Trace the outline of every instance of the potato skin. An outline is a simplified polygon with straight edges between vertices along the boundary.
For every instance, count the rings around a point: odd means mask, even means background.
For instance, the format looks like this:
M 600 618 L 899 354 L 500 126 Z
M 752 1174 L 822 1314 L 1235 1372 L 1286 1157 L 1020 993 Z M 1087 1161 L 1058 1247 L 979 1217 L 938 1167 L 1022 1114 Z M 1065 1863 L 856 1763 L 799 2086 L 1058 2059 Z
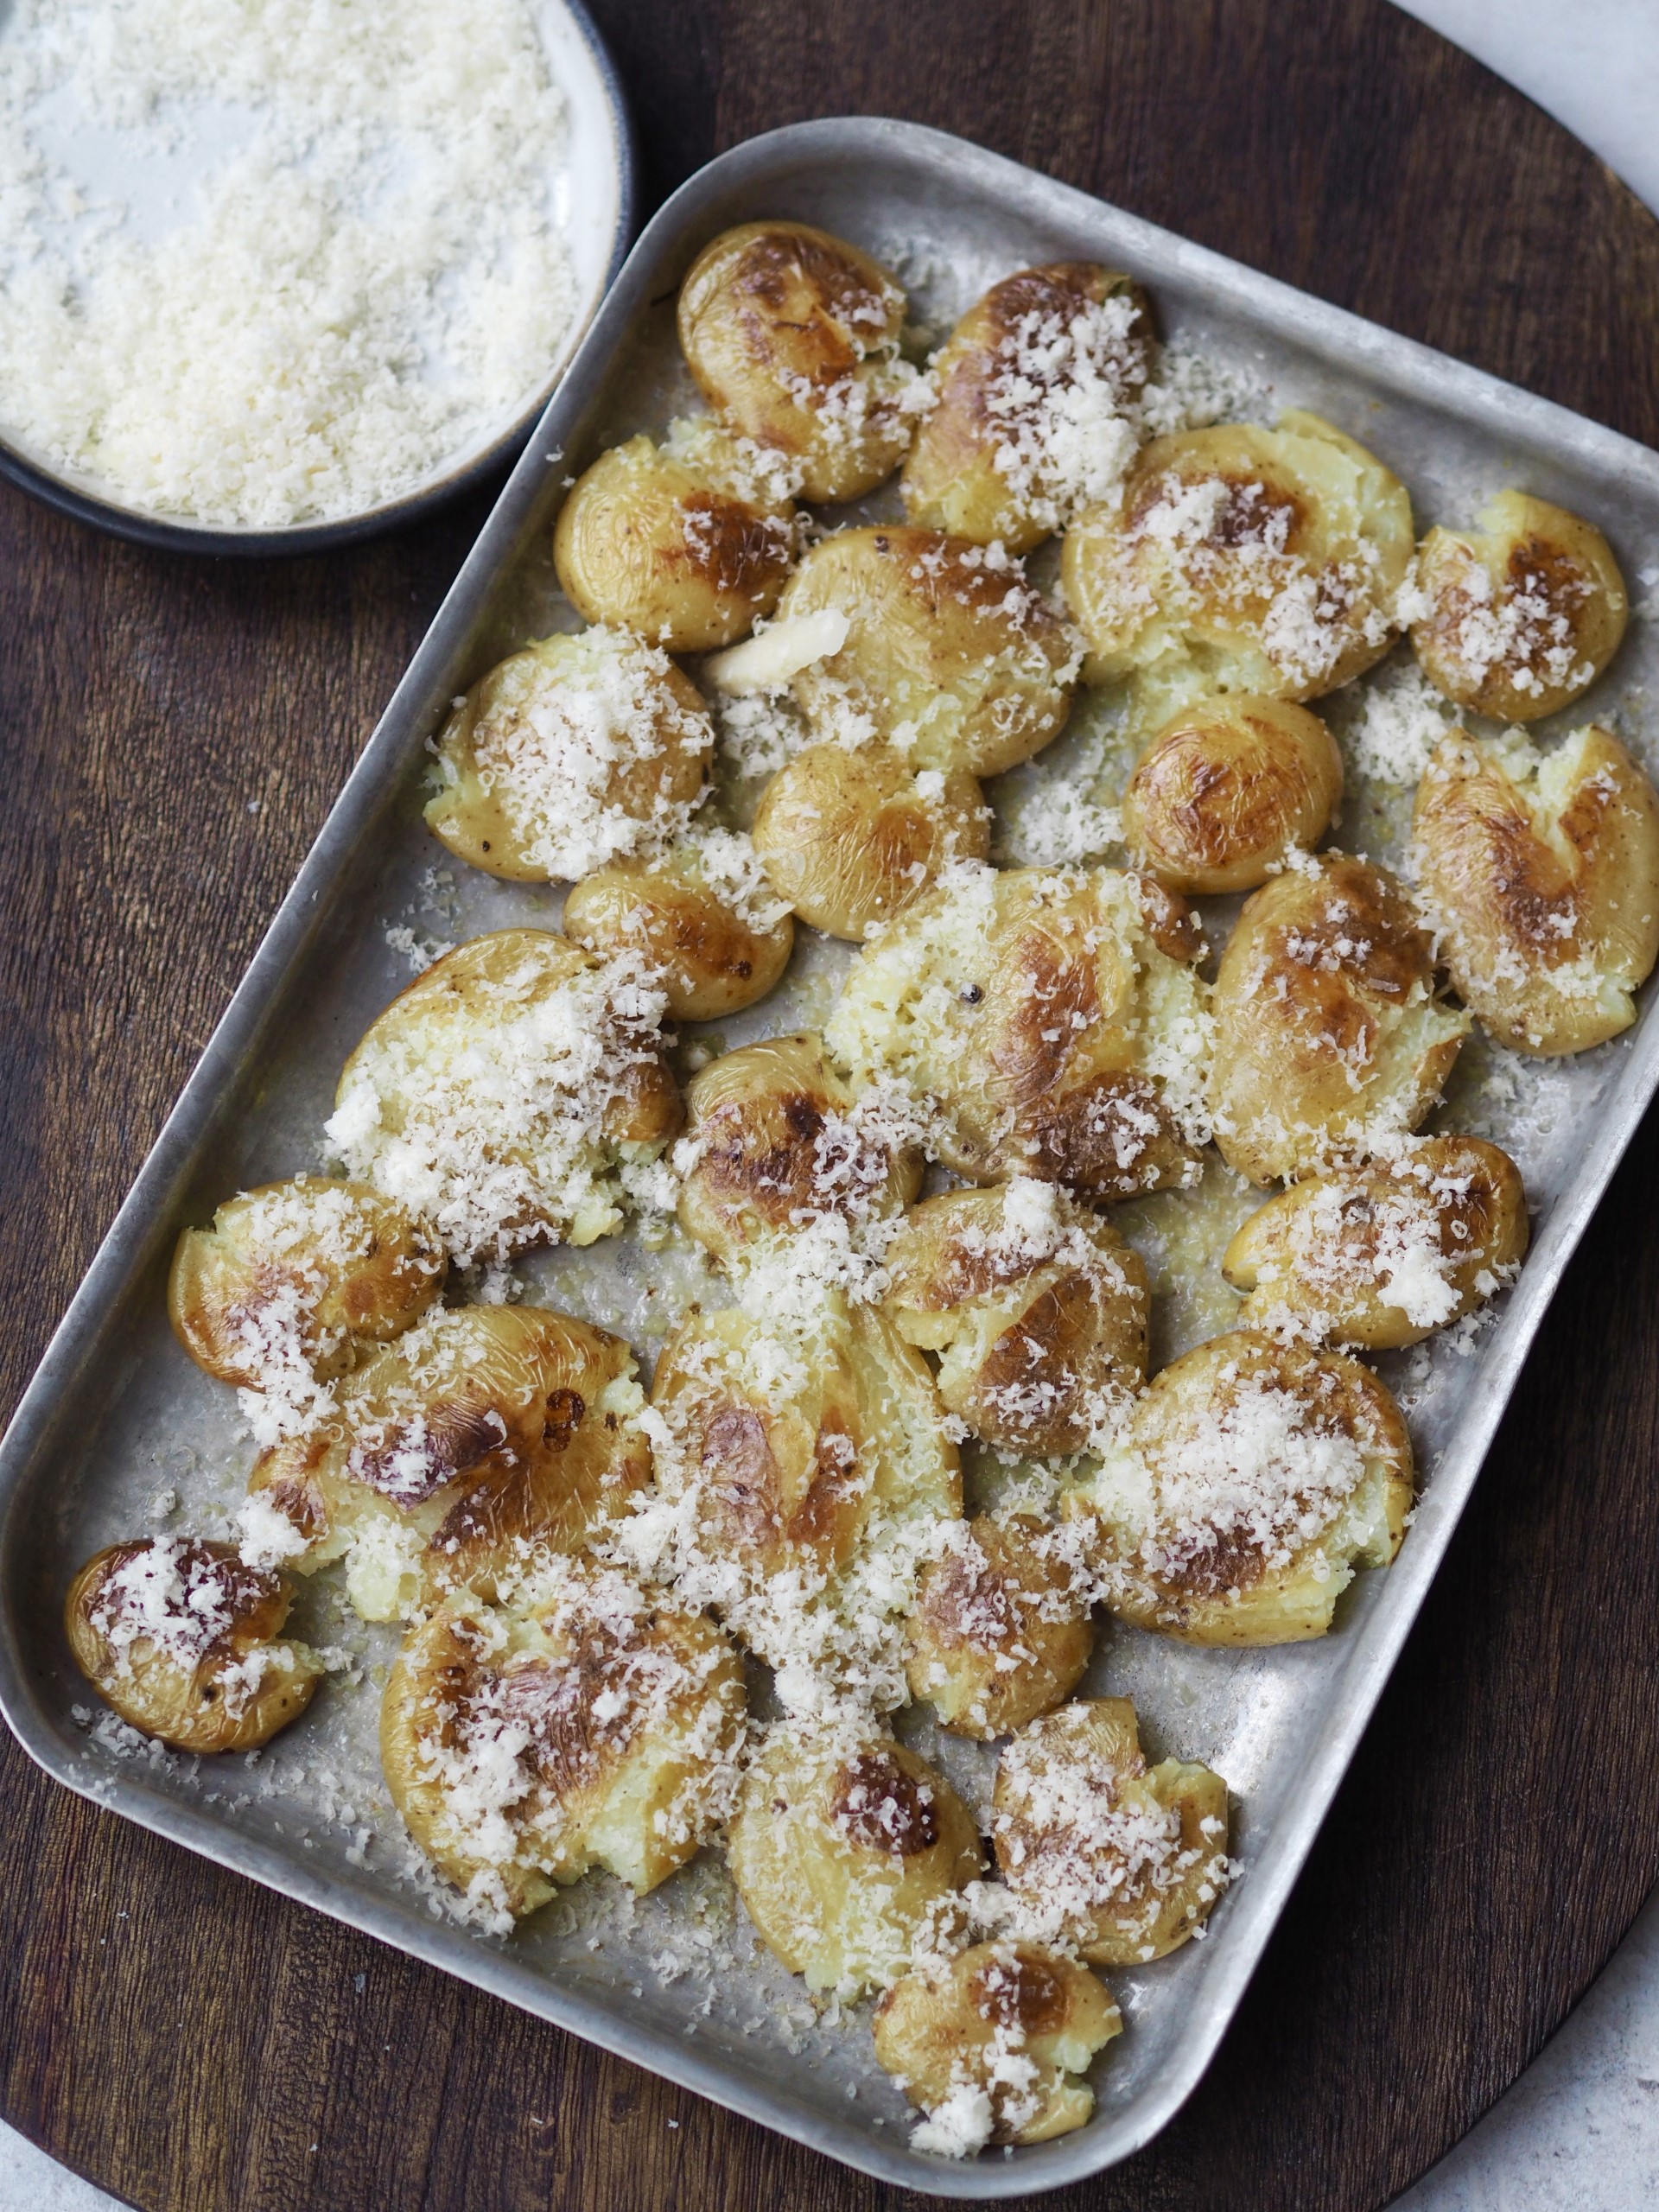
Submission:
M 680 342 L 692 374 L 715 411 L 735 433 L 794 460 L 803 495 L 811 500 L 845 501 L 873 490 L 900 462 L 911 442 L 912 422 L 899 403 L 914 373 L 897 358 L 906 303 L 900 288 L 870 257 L 842 239 L 804 224 L 774 220 L 741 225 L 718 235 L 698 256 L 683 283 L 677 312 Z
M 1382 1136 L 1414 1129 L 1433 1107 L 1471 1026 L 1468 1017 L 1435 999 L 1433 944 L 1394 878 L 1379 867 L 1340 853 L 1328 853 L 1272 879 L 1247 901 L 1223 956 L 1212 998 L 1216 1037 L 1209 1091 L 1219 1147 L 1229 1164 L 1255 1183 L 1313 1173 L 1347 1152 L 1372 1150 Z
M 907 526 L 886 525 L 842 531 L 815 546 L 795 571 L 780 602 L 780 615 L 795 618 L 831 608 L 848 618 L 848 633 L 841 649 L 812 663 L 792 679 L 795 697 L 814 729 L 833 736 L 849 717 L 861 733 L 894 743 L 915 767 L 993 776 L 1031 757 L 1057 736 L 1068 714 L 1077 657 L 1071 636 L 1014 562 L 969 542 Z
M 964 315 L 931 366 L 938 397 L 919 428 L 900 481 L 906 514 L 912 523 L 1022 555 L 1065 520 L 1065 503 L 1043 482 L 1016 483 L 997 459 L 1007 447 L 1041 442 L 1043 405 L 1075 380 L 1076 372 L 1060 365 L 1046 377 L 1035 376 L 1029 356 L 1036 350 L 1075 353 L 1080 338 L 1097 378 L 1116 385 L 1125 401 L 1137 394 L 1147 380 L 1153 340 L 1152 316 L 1145 295 L 1132 279 L 1092 263 L 1056 263 L 1019 271 L 994 285 Z M 1109 301 L 1119 305 L 1116 316 L 1090 316 L 1089 310 Z
M 1087 1582 L 1077 1571 L 1077 1546 L 1030 1515 L 1000 1519 L 981 1515 L 951 1533 L 955 1540 L 922 1574 L 912 1617 L 907 1677 L 913 1697 L 932 1703 L 944 1729 L 983 1741 L 1007 1733 L 1063 1703 L 1087 1667 L 1094 1640 Z
M 791 550 L 791 510 L 769 512 L 715 484 L 641 435 L 605 452 L 578 480 L 561 510 L 554 537 L 554 561 L 561 588 L 587 621 L 633 630 L 672 653 L 699 653 L 732 644 L 774 608 L 786 581 Z
M 990 818 L 978 781 L 965 771 L 916 772 L 906 760 L 877 741 L 851 750 L 834 742 L 809 747 L 773 777 L 762 797 L 753 823 L 753 843 L 771 883 L 805 921 L 836 938 L 861 942 L 871 928 L 893 919 L 932 888 L 944 866 L 955 858 L 985 860 L 990 847 Z
M 1418 556 L 1417 585 L 1426 609 L 1412 625 L 1412 641 L 1421 665 L 1436 688 L 1459 707 L 1510 723 L 1528 723 L 1564 708 L 1589 687 L 1618 652 L 1628 620 L 1628 592 L 1611 550 L 1599 529 L 1558 506 L 1512 489 L 1497 495 L 1481 513 L 1481 529 L 1462 533 L 1438 527 L 1427 533 Z
M 1514 1051 L 1548 1057 L 1585 1051 L 1624 1031 L 1635 1019 L 1634 995 L 1659 958 L 1659 797 L 1641 766 L 1610 732 L 1590 725 L 1542 757 L 1519 734 L 1484 741 L 1454 729 L 1440 742 L 1418 788 L 1413 832 L 1424 895 L 1440 925 L 1447 966 L 1460 996 L 1493 1036 Z
M 1521 1262 L 1529 1240 L 1526 1198 L 1518 1169 L 1499 1147 L 1472 1137 L 1421 1138 L 1399 1156 L 1299 1182 L 1274 1198 L 1236 1232 L 1223 1259 L 1223 1271 L 1235 1287 L 1250 1293 L 1238 1319 L 1243 1326 L 1294 1331 L 1313 1340 L 1372 1351 L 1408 1346 L 1478 1306 Z M 1385 1294 L 1389 1290 L 1406 1279 L 1408 1304 Z
M 773 989 L 787 968 L 794 942 L 793 918 L 787 910 L 768 928 L 755 926 L 702 879 L 694 849 L 681 848 L 657 863 L 620 862 L 595 872 L 571 888 L 563 914 L 563 931 L 574 942 L 601 957 L 632 947 L 643 954 L 662 977 L 670 1016 L 676 1020 L 701 1021 L 720 1019 L 757 1003 Z
M 1260 887 L 1292 848 L 1312 849 L 1328 830 L 1344 791 L 1342 761 L 1334 741 L 1318 716 L 1290 702 L 1246 696 L 1201 701 L 1175 715 L 1156 733 L 1129 779 L 1122 803 L 1124 841 L 1139 864 L 1170 890 L 1189 895 L 1222 894 Z
M 160 1538 L 118 1543 L 98 1553 L 79 1571 L 67 1593 L 63 1618 L 75 1662 L 103 1698 L 127 1724 L 181 1751 L 207 1754 L 248 1751 L 261 1745 L 303 1712 L 315 1691 L 323 1664 L 308 1646 L 280 1637 L 292 1597 L 286 1577 L 247 1567 L 227 1544 Z M 143 1603 L 131 1586 L 139 1579 L 164 1593 L 160 1603 Z M 158 1611 L 168 1624 L 160 1641 L 150 1629 Z

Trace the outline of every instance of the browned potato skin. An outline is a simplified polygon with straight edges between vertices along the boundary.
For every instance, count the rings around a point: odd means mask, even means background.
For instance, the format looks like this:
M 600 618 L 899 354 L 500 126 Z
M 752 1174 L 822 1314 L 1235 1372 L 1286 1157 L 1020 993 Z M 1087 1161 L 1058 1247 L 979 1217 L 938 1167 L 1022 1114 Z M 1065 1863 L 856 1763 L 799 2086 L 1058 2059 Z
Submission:
M 745 1252 L 798 1226 L 804 1215 L 832 1210 L 836 1202 L 815 1180 L 816 1146 L 828 1122 L 852 1109 L 852 1093 L 825 1058 L 822 1039 L 814 1032 L 766 1039 L 723 1056 L 699 1073 L 687 1089 L 688 1136 L 698 1142 L 699 1156 L 683 1180 L 678 1217 L 687 1234 L 725 1262 L 741 1260 Z M 892 1156 L 873 1150 L 858 1195 L 879 1213 L 899 1212 L 920 1188 L 923 1161 L 912 1149 Z
M 1067 1564 L 1039 1544 L 1044 1525 L 1029 1515 L 1000 1521 L 982 1515 L 966 1525 L 966 1540 L 930 1565 L 920 1580 L 912 1621 L 908 1680 L 912 1696 L 933 1705 L 943 1727 L 953 1733 L 983 1741 L 1007 1733 L 1062 1704 L 1083 1674 L 1093 1647 L 1093 1628 L 1087 1603 L 1075 1595 L 1075 1578 Z
M 692 374 L 715 410 L 737 434 L 793 457 L 800 466 L 802 492 L 808 499 L 838 502 L 874 489 L 901 461 L 911 442 L 911 423 L 881 387 L 881 372 L 895 354 L 905 314 L 905 295 L 878 264 L 855 246 L 804 224 L 774 221 L 744 224 L 719 235 L 698 256 L 683 284 L 677 313 L 680 341 Z M 825 427 L 823 410 L 834 411 L 856 385 L 870 386 L 864 420 L 856 435 L 837 436 Z M 813 394 L 805 404 L 797 394 L 803 385 Z
M 1628 592 L 1613 553 L 1601 531 L 1567 511 L 1516 490 L 1495 497 L 1480 517 L 1485 529 L 1460 532 L 1438 527 L 1429 531 L 1419 552 L 1418 582 L 1432 609 L 1412 627 L 1412 642 L 1421 665 L 1436 688 L 1459 707 L 1510 723 L 1530 722 L 1560 709 L 1582 694 L 1606 667 L 1621 643 L 1628 619 Z M 1484 652 L 1470 658 L 1460 644 L 1459 628 L 1472 615 L 1478 624 L 1484 609 L 1507 610 L 1519 599 L 1533 616 L 1510 651 L 1486 662 Z M 1471 581 L 1484 571 L 1486 596 L 1471 591 Z M 1571 663 L 1564 671 L 1550 667 L 1564 652 Z
M 1084 1210 L 1058 1200 L 1064 1223 L 1084 1236 L 1098 1261 L 1080 1266 L 1071 1255 L 1031 1261 L 987 1245 L 1004 1222 L 1005 1189 L 940 1193 L 912 1208 L 885 1256 L 891 1286 L 884 1302 L 907 1340 L 945 1356 L 939 1379 L 942 1401 L 985 1441 L 1007 1450 L 1059 1457 L 1083 1449 L 1092 1427 L 1090 1402 L 1107 1391 L 1135 1392 L 1146 1378 L 1149 1291 L 1144 1262 L 1110 1226 Z M 1040 1411 L 1010 1408 L 1002 1396 L 1012 1384 L 1048 1386 L 1051 1402 Z
M 1094 2092 L 1077 2076 L 1096 2052 L 1122 2031 L 1122 2017 L 1110 1994 L 1092 1974 L 1062 1955 L 1028 1942 L 988 1942 L 911 1973 L 884 1994 L 875 2006 L 872 2023 L 877 2063 L 899 2081 L 911 2103 L 925 2111 L 941 2107 L 964 2077 L 987 2091 L 994 2110 L 990 2143 L 1027 2145 L 1055 2139 L 1085 2124 L 1094 2107 Z M 994 2078 L 990 2063 L 999 2044 L 1015 2044 L 1021 2056 L 1036 2064 L 1037 2078 L 1020 2092 Z
M 143 1637 L 128 1646 L 127 1668 L 123 1670 L 97 1618 L 99 1601 L 110 1574 L 150 1546 L 150 1539 L 109 1546 L 87 1562 L 74 1578 L 65 1603 L 65 1628 L 75 1662 L 99 1694 L 127 1724 L 181 1751 L 206 1754 L 245 1751 L 260 1746 L 303 1712 L 313 1696 L 322 1667 L 308 1646 L 279 1638 L 292 1599 L 288 1578 L 245 1567 L 231 1545 L 188 1540 L 181 1548 L 186 1558 L 219 1583 L 232 1618 L 228 1629 L 207 1647 L 195 1665 L 188 1668 Z M 225 1694 L 224 1675 L 261 1648 L 270 1648 L 283 1663 L 239 1700 Z
M 710 1020 L 734 1014 L 765 998 L 780 980 L 793 950 L 794 925 L 790 913 L 765 932 L 752 926 L 696 877 L 696 870 L 670 857 L 661 863 L 620 862 L 597 871 L 571 888 L 562 918 L 565 935 L 601 957 L 631 947 L 642 952 L 661 976 L 671 1016 L 677 1020 Z
M 1514 1051 L 1548 1057 L 1584 1051 L 1623 1032 L 1636 1017 L 1632 995 L 1651 972 L 1659 952 L 1659 797 L 1640 765 L 1611 733 L 1593 725 L 1559 747 L 1543 766 L 1546 778 L 1575 742 L 1581 749 L 1567 785 L 1549 802 L 1537 783 L 1510 774 L 1503 742 L 1481 741 L 1454 729 L 1439 745 L 1418 790 L 1413 830 L 1425 895 L 1440 922 L 1447 967 L 1459 995 L 1491 1034 Z M 1588 958 L 1601 988 L 1563 994 L 1551 980 L 1566 964 Z
M 1317 716 L 1293 703 L 1252 696 L 1204 701 L 1174 716 L 1155 734 L 1131 776 L 1122 802 L 1124 842 L 1141 866 L 1172 891 L 1189 895 L 1220 894 L 1255 888 L 1294 846 L 1311 850 L 1329 829 L 1343 792 L 1342 760 L 1332 737 Z
M 930 800 L 918 791 L 912 766 L 884 744 L 874 743 L 852 750 L 834 742 L 809 747 L 773 777 L 761 799 L 752 830 L 755 849 L 775 890 L 810 925 L 844 940 L 861 941 L 872 927 L 893 919 L 931 889 L 946 861 L 956 858 L 986 859 L 990 847 L 990 817 L 976 778 L 961 770 L 948 773 L 941 797 Z
M 307 1294 L 313 1268 L 325 1279 L 306 1321 L 304 1349 L 321 1380 L 348 1370 L 356 1357 L 357 1341 L 384 1342 L 415 1323 L 442 1293 L 448 1264 L 436 1231 L 365 1184 L 300 1176 L 289 1184 L 264 1185 L 219 1207 L 209 1227 L 182 1231 L 169 1272 L 167 1307 L 175 1332 L 191 1357 L 211 1376 L 233 1385 L 258 1389 L 262 1377 L 238 1338 L 238 1319 L 294 1288 Z M 342 1264 L 306 1249 L 303 1266 L 248 1241 L 258 1202 L 289 1191 L 346 1197 L 371 1235 L 370 1247 L 360 1259 Z
M 1210 1095 L 1217 1123 L 1217 1141 L 1228 1164 L 1255 1183 L 1318 1171 L 1386 1099 L 1399 1127 L 1414 1128 L 1427 1114 L 1443 1086 L 1470 1026 L 1467 1018 L 1433 1001 L 1433 946 L 1392 875 L 1369 862 L 1335 852 L 1274 878 L 1247 901 L 1223 956 L 1212 1001 L 1216 1035 Z
M 785 618 L 833 608 L 849 618 L 843 646 L 796 675 L 793 694 L 811 724 L 830 728 L 846 702 L 868 718 L 878 738 L 891 741 L 913 724 L 906 754 L 914 767 L 994 776 L 1032 757 L 1058 735 L 1070 711 L 1076 652 L 1069 631 L 1015 568 L 993 562 L 969 541 L 908 526 L 886 525 L 842 531 L 815 546 L 796 570 L 779 606 Z
M 577 480 L 561 511 L 554 537 L 554 558 L 560 587 L 587 620 L 633 630 L 673 653 L 703 652 L 734 643 L 775 607 L 786 580 L 791 548 L 790 510 L 773 514 L 719 488 L 641 435 L 604 454 Z
M 1241 1326 L 1278 1328 L 1287 1325 L 1323 1342 L 1376 1351 L 1409 1346 L 1475 1308 L 1489 1295 L 1477 1286 L 1484 1273 L 1499 1276 L 1519 1263 L 1529 1242 L 1526 1199 L 1519 1170 L 1499 1147 L 1476 1138 L 1446 1136 L 1422 1139 L 1399 1166 L 1381 1161 L 1299 1182 L 1270 1201 L 1235 1234 L 1223 1258 L 1223 1271 L 1233 1287 L 1250 1294 L 1239 1315 Z M 1373 1268 L 1377 1247 L 1376 1211 L 1386 1205 L 1407 1206 L 1429 1222 L 1459 1303 L 1443 1321 L 1421 1326 L 1381 1295 Z M 1341 1242 L 1313 1243 L 1304 1225 L 1312 1207 L 1334 1198 L 1342 1207 Z M 1459 1185 L 1434 1194 L 1433 1185 Z

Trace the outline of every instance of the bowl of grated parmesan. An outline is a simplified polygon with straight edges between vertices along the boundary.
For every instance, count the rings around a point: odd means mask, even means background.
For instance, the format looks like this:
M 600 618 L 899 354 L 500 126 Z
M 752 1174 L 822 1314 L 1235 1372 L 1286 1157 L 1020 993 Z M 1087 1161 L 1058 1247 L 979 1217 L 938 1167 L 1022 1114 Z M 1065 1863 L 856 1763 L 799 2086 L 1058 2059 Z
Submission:
M 509 460 L 527 436 L 626 251 L 632 207 L 632 150 L 621 90 L 596 31 L 572 0 L 0 0 L 0 473 L 61 510 L 126 537 L 186 550 L 260 554 L 306 551 L 379 532 L 448 499 Z

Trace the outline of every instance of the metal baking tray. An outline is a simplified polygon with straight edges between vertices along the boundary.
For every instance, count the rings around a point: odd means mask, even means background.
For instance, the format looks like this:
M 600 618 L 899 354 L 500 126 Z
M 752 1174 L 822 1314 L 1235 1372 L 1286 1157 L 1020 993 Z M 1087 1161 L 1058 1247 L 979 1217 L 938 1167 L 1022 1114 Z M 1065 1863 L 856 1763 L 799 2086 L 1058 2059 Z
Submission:
M 504 1941 L 454 1924 L 401 1853 L 372 1754 L 376 1696 L 332 1689 L 256 1764 L 181 1759 L 97 1722 L 58 1625 L 68 1576 L 92 1546 L 138 1532 L 156 1491 L 180 1495 L 169 1525 L 205 1529 L 235 1503 L 251 1456 L 229 1401 L 174 1345 L 163 1316 L 162 1276 L 175 1232 L 238 1187 L 311 1166 L 339 1066 L 359 1033 L 409 974 L 393 940 L 410 930 L 459 938 L 512 920 L 554 920 L 557 894 L 450 868 L 421 828 L 416 801 L 426 741 L 453 695 L 502 652 L 560 620 L 548 554 L 563 482 L 607 441 L 685 404 L 676 378 L 671 298 L 696 251 L 722 226 L 763 215 L 819 221 L 893 263 L 925 311 L 942 325 L 997 274 L 1053 257 L 1099 258 L 1145 281 L 1167 330 L 1268 388 L 1273 404 L 1313 405 L 1370 444 L 1410 485 L 1421 519 L 1459 518 L 1512 480 L 1591 516 L 1610 534 L 1630 580 L 1659 578 L 1659 457 L 1606 430 L 985 151 L 912 124 L 852 118 L 793 126 L 733 149 L 687 184 L 651 223 L 620 275 L 328 820 L 55 1336 L 0 1452 L 0 1707 L 24 1747 L 56 1779 L 135 1821 L 884 2181 L 968 2201 L 1043 2190 L 1102 2170 L 1147 2142 L 1192 2091 L 1234 2012 L 1442 1557 L 1546 1305 L 1659 1080 L 1659 1041 L 1650 1008 L 1630 1035 L 1576 1061 L 1530 1070 L 1491 1052 L 1467 1052 L 1445 1122 L 1491 1133 L 1520 1155 L 1535 1210 L 1534 1248 L 1517 1286 L 1479 1335 L 1384 1368 L 1410 1399 L 1426 1486 L 1398 1564 L 1358 1579 L 1326 1641 L 1264 1652 L 1200 1651 L 1113 1627 L 1085 1687 L 1135 1695 L 1152 1746 L 1219 1768 L 1237 1794 L 1240 1876 L 1202 1941 L 1146 1970 L 1112 1976 L 1129 2029 L 1096 2068 L 1097 2112 L 1086 2129 L 1045 2146 L 958 2164 L 912 2152 L 903 2101 L 874 2066 L 865 2021 L 815 2013 L 798 1984 L 747 1941 L 717 1859 L 702 1860 L 638 1906 L 594 1877 Z M 622 1247 L 547 1255 L 530 1270 L 533 1294 L 568 1301 L 647 1343 L 642 1278 L 678 1264 Z M 1651 623 L 1638 616 L 1611 673 L 1571 718 L 1612 717 L 1653 764 L 1636 716 L 1659 665 Z M 810 1018 L 823 1001 L 827 948 L 770 1004 L 726 1027 L 729 1041 Z M 1386 855 L 1401 803 L 1361 791 L 1341 842 Z M 319 1580 L 302 1599 L 302 1633 L 347 1635 Z M 385 1662 L 392 1638 L 356 1631 L 359 1670 Z

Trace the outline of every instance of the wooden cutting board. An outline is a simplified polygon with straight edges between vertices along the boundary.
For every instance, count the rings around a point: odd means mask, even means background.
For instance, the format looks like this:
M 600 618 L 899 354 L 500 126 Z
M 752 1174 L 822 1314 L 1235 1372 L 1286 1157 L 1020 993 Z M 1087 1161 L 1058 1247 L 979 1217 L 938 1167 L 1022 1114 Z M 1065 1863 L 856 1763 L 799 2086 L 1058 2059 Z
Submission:
M 1659 1871 L 1659 1153 L 1649 1122 L 1560 1292 L 1452 1552 L 1265 1962 L 1210 2077 L 1162 2138 L 1112 2175 L 1046 2202 L 1145 2212 L 1371 2212 L 1440 2155 L 1522 2068 L 1605 1961 Z M 962 133 L 1649 441 L 1659 440 L 1654 359 L 1659 228 L 1596 161 L 1522 99 L 1381 0 L 591 0 L 634 103 L 647 207 L 721 146 L 816 113 L 889 112 Z M 8 1410 L 486 508 L 478 499 L 387 543 L 287 565 L 194 563 L 107 541 L 0 486 L 0 715 L 7 807 L 0 843 L 0 1088 L 6 1202 L 0 1222 L 0 1403 Z M 738 2212 L 804 2205 L 848 2212 L 900 2198 L 102 1813 L 47 1783 L 0 1738 L 0 2112 L 58 2157 L 149 2212 Z

